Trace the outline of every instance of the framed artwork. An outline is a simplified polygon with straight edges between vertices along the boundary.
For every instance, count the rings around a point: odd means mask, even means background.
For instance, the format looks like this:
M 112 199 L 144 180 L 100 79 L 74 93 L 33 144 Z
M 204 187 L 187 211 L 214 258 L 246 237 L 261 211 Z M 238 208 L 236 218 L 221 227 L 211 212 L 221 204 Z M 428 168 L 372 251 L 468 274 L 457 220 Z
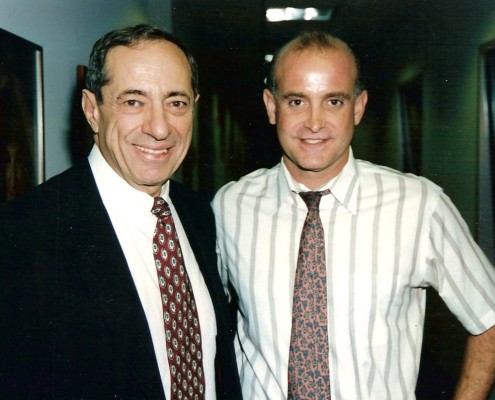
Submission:
M 41 183 L 44 179 L 43 93 L 42 78 L 42 48 L 35 44 L 4 30 L 0 28 L 0 202 L 14 198 L 31 187 Z

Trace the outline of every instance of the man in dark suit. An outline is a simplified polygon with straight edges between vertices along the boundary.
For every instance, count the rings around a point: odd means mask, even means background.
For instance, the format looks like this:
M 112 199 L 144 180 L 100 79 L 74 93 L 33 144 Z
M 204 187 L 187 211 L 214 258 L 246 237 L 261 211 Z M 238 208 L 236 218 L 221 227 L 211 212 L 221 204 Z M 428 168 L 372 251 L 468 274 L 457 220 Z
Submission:
M 107 399 L 175 399 L 187 379 L 174 366 L 176 355 L 170 356 L 175 343 L 166 333 L 165 294 L 160 292 L 152 244 L 157 217 L 150 212 L 160 197 L 170 206 L 199 319 L 200 333 L 195 336 L 202 345 L 202 352 L 197 353 L 203 365 L 200 399 L 241 398 L 233 347 L 234 326 L 216 267 L 214 219 L 208 202 L 170 178 L 182 162 L 191 143 L 193 115 L 198 96 L 196 63 L 183 45 L 168 33 L 146 24 L 110 32 L 96 42 L 90 57 L 87 80 L 82 101 L 84 113 L 94 132 L 95 143 L 88 160 L 47 181 L 29 193 L 0 207 L 1 230 L 0 235 L 0 398 Z M 192 389 L 182 397 L 191 398 Z

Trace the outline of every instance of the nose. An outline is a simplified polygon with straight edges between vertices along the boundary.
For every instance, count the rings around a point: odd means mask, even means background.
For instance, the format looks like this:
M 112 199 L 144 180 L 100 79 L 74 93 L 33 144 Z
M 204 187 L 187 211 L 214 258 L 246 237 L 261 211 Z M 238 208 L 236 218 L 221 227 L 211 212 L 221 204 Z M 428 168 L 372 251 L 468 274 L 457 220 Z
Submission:
M 311 132 L 316 133 L 320 131 L 323 128 L 324 124 L 324 117 L 323 112 L 319 106 L 317 105 L 313 105 L 308 109 L 308 113 L 306 121 L 306 126 Z
M 143 128 L 144 132 L 150 135 L 156 140 L 165 140 L 168 136 L 170 132 L 170 127 L 166 112 L 161 105 L 151 108 L 147 113 Z

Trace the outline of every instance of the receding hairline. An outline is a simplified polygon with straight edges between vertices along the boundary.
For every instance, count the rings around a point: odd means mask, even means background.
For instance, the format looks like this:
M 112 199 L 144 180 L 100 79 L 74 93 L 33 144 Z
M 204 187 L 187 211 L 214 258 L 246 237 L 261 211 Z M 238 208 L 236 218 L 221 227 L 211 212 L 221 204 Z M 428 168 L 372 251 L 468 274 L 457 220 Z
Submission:
M 277 55 L 279 59 L 287 53 L 294 52 L 302 52 L 306 50 L 318 50 L 323 53 L 330 51 L 336 51 L 343 50 L 355 61 L 357 61 L 353 51 L 351 49 L 344 41 L 330 34 L 318 34 L 320 35 L 305 34 L 297 37 L 290 41 L 280 49 Z
M 110 60 L 109 56 L 117 51 L 134 50 L 141 50 L 147 46 L 155 44 L 161 45 L 159 44 L 165 45 L 173 50 L 175 56 L 182 59 L 181 61 L 188 69 L 191 81 L 193 77 L 193 71 L 187 55 L 182 48 L 175 43 L 164 38 L 141 38 L 127 45 L 119 44 L 108 49 L 105 59 L 104 69 L 108 80 L 108 82 L 101 87 L 108 85 L 111 82 L 113 78 L 108 70 L 109 60 Z M 197 95 L 191 82 L 191 89 L 193 93 L 193 98 Z M 111 60 L 115 63 L 119 63 L 119 60 Z
M 287 43 L 277 51 L 271 65 L 267 82 L 268 88 L 274 93 L 277 87 L 276 76 L 281 60 L 290 54 L 300 54 L 306 51 L 318 53 L 322 54 L 336 52 L 341 52 L 347 55 L 355 67 L 356 79 L 355 83 L 356 87 L 356 94 L 360 94 L 363 89 L 361 78 L 361 74 L 359 62 L 354 52 L 348 44 L 339 38 L 329 33 L 321 32 L 306 32 L 296 37 Z
M 118 44 L 108 49 L 105 59 L 107 59 L 109 54 L 117 50 L 124 50 L 128 49 L 133 50 L 141 50 L 145 47 L 152 45 L 164 45 L 172 49 L 175 53 L 180 54 L 183 59 L 188 64 L 188 56 L 180 46 L 173 42 L 164 38 L 141 38 L 129 44 Z

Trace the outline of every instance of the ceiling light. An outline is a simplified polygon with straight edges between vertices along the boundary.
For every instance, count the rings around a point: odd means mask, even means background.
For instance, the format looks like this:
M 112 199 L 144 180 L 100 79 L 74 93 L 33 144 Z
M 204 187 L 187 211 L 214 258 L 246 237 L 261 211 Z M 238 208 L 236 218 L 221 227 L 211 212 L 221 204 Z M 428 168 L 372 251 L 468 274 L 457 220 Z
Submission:
M 319 14 L 318 15 L 318 10 L 314 8 L 306 8 L 304 11 L 304 19 L 307 20 L 311 20 L 317 18 Z
M 327 9 L 323 10 L 314 8 L 298 8 L 288 7 L 286 8 L 268 8 L 266 11 L 266 17 L 267 21 L 272 22 L 287 21 L 304 20 L 308 21 L 312 20 L 319 21 L 326 21 L 330 20 L 332 13 L 332 9 Z

